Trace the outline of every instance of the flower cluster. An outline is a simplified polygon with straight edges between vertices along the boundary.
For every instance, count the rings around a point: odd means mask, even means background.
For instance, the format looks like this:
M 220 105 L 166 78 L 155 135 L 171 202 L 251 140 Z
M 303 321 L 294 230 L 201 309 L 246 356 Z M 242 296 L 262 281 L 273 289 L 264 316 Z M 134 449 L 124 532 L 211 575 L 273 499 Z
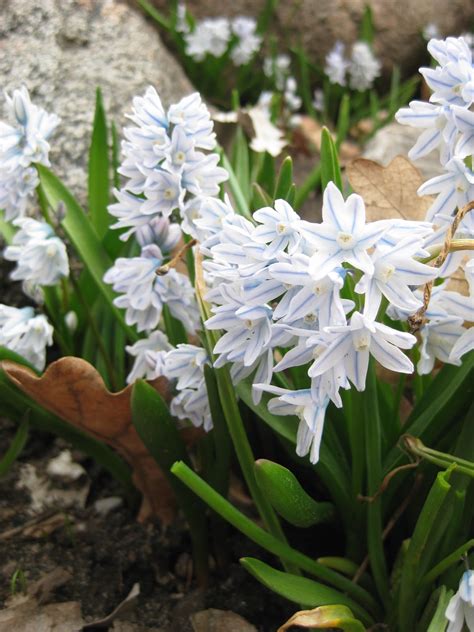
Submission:
M 365 90 L 371 87 L 375 79 L 380 75 L 381 69 L 381 65 L 378 59 L 374 55 L 369 45 L 363 41 L 359 41 L 353 44 L 350 58 L 346 58 L 345 53 L 345 46 L 342 42 L 338 41 L 326 57 L 325 72 L 331 83 L 343 86 L 349 85 L 353 89 L 361 91 Z
M 49 114 L 44 110 L 31 102 L 27 89 L 23 87 L 13 92 L 12 96 L 6 95 L 7 109 L 12 125 L 0 121 L 0 208 L 4 210 L 6 220 L 10 220 L 16 217 L 24 215 L 26 210 L 28 197 L 32 194 L 38 183 L 38 178 L 33 163 L 49 165 L 48 155 L 50 148 L 48 140 L 59 122 L 59 118 L 54 114 Z
M 461 632 L 465 622 L 469 632 L 474 632 L 474 571 L 468 570 L 464 572 L 460 581 L 458 591 L 451 599 L 448 605 L 445 615 L 449 623 L 448 627 L 446 632 Z
M 114 193 L 118 202 L 109 206 L 109 212 L 119 220 L 112 227 L 124 230 L 120 239 L 125 240 L 134 235 L 141 249 L 138 256 L 118 259 L 103 279 L 121 295 L 114 300 L 116 305 L 126 310 L 126 322 L 137 327 L 138 331 L 150 331 L 158 325 L 165 303 L 172 315 L 181 320 L 190 333 L 195 331 L 198 320 L 193 290 L 188 277 L 173 269 L 163 276 L 157 276 L 156 272 L 182 235 L 178 224 L 169 223 L 173 211 L 184 221 L 189 223 L 197 201 L 204 196 L 215 196 L 219 191 L 219 184 L 228 178 L 227 172 L 217 165 L 219 159 L 216 153 L 205 154 L 198 149 L 213 150 L 216 144 L 209 113 L 198 94 L 193 94 L 170 107 L 166 113 L 154 88 L 149 87 L 144 96 L 135 98 L 133 112 L 130 117 L 136 126 L 124 129 L 126 139 L 122 145 L 124 159 L 119 170 L 128 179 L 123 189 Z
M 455 212 L 474 199 L 474 173 L 472 169 L 472 156 L 474 152 L 474 72 L 472 52 L 468 41 L 463 37 L 449 37 L 445 40 L 432 39 L 427 48 L 439 65 L 434 68 L 420 68 L 421 72 L 432 92 L 430 102 L 412 101 L 407 108 L 402 108 L 396 115 L 398 122 L 419 128 L 423 130 L 409 155 L 414 161 L 437 149 L 445 173 L 430 179 L 419 188 L 419 195 L 436 195 L 427 213 L 427 220 L 434 224 L 435 230 L 429 244 L 442 242 L 452 222 Z M 428 321 L 421 330 L 422 341 L 421 358 L 418 367 L 421 373 L 430 373 L 436 360 L 459 363 L 462 356 L 474 347 L 474 336 L 472 330 L 463 328 L 463 321 L 473 322 L 474 318 L 474 261 L 470 250 L 463 250 L 449 255 L 440 273 L 443 278 L 451 276 L 463 262 L 464 273 L 469 286 L 469 296 L 464 296 L 452 291 L 447 283 L 435 288 L 426 315 Z M 474 239 L 474 212 L 466 214 L 458 227 L 453 239 Z
M 360 196 L 353 194 L 346 201 L 333 183 L 325 189 L 322 224 L 303 221 L 285 200 L 277 200 L 273 208 L 263 208 L 254 213 L 254 223 L 230 211 L 221 220 L 221 229 L 204 251 L 211 256 L 203 263 L 209 290 L 207 299 L 212 305 L 213 316 L 205 323 L 206 329 L 224 331 L 213 351 L 217 357 L 215 366 L 231 363 L 231 374 L 235 383 L 251 375 L 255 403 L 265 390 L 278 396 L 269 402 L 269 409 L 276 414 L 295 414 L 300 417 L 297 451 L 300 456 L 310 452 L 311 461 L 317 462 L 326 408 L 331 401 L 338 407 L 342 406 L 340 391 L 354 385 L 357 390 L 364 390 L 370 355 L 386 369 L 409 374 L 415 367 L 404 352 L 417 342 L 413 335 L 388 327 L 379 316 L 384 301 L 397 309 L 415 311 L 423 304 L 412 289 L 435 278 L 438 270 L 419 261 L 426 253 L 423 242 L 433 232 L 429 223 L 388 220 L 366 223 L 364 203 Z M 309 388 L 296 390 L 271 384 L 284 370 L 299 366 L 306 367 Z M 281 358 L 275 366 L 276 352 Z
M 0 304 L 0 345 L 12 350 L 25 358 L 40 371 L 44 369 L 46 355 L 45 348 L 52 345 L 53 328 L 49 323 L 44 315 L 35 315 L 32 307 L 16 308 Z
M 56 236 L 51 226 L 45 222 L 36 220 L 32 218 L 22 217 L 13 221 L 13 225 L 20 228 L 13 237 L 12 244 L 3 251 L 5 259 L 18 262 L 11 275 L 12 280 L 20 280 L 38 286 L 51 286 L 57 284 L 60 279 L 69 275 L 69 263 L 65 244 L 60 238 Z
M 231 59 L 236 66 L 246 65 L 260 49 L 262 41 L 261 37 L 257 32 L 257 25 L 254 18 L 246 16 L 238 16 L 232 20 L 223 17 L 207 18 L 197 22 L 192 31 L 185 20 L 185 8 L 182 3 L 178 8 L 178 31 L 183 33 L 186 49 L 186 54 L 201 63 L 208 55 L 218 58 L 223 57 L 229 50 Z

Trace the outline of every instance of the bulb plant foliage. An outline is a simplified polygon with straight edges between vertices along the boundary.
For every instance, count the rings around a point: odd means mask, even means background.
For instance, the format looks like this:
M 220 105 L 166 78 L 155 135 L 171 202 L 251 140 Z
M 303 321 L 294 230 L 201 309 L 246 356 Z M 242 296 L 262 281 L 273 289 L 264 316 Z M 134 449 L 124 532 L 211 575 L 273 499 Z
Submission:
M 284 159 L 276 175 L 273 157 L 256 154 L 238 132 L 230 159 L 218 146 L 209 111 L 197 92 L 166 108 L 153 86 L 134 99 L 119 153 L 115 132 L 109 153 L 108 130 L 99 92 L 91 146 L 87 213 L 49 168 L 48 153 L 59 119 L 31 102 L 25 87 L 6 97 L 11 121 L 0 124 L 0 202 L 6 259 L 14 264 L 11 279 L 22 282 L 29 306 L 18 308 L 0 304 L 0 342 L 3 358 L 27 364 L 40 373 L 53 342 L 60 355 L 78 355 L 95 365 L 112 391 L 133 384 L 132 412 L 135 428 L 172 483 L 191 530 L 197 576 L 204 582 L 207 560 L 203 510 L 196 520 L 197 498 L 275 557 L 273 566 L 251 557 L 240 561 L 255 578 L 283 597 L 308 608 L 339 605 L 357 630 L 381 624 L 392 630 L 460 631 L 464 622 L 473 631 L 472 570 L 463 571 L 472 547 L 474 454 L 472 393 L 474 332 L 474 181 L 472 158 L 474 151 L 474 74 L 471 51 L 464 39 L 431 40 L 428 47 L 438 65 L 421 71 L 433 92 L 429 102 L 414 101 L 397 113 L 398 120 L 424 130 L 410 155 L 415 159 L 438 149 L 444 173 L 422 185 L 418 194 L 435 196 L 424 220 L 386 218 L 368 222 L 364 198 L 344 185 L 333 140 L 325 133 L 322 146 L 322 221 L 316 222 L 300 218 L 290 159 Z M 333 71 L 339 54 L 338 83 L 368 81 L 379 69 L 360 45 L 346 62 L 340 47 L 327 60 Z M 232 448 L 263 526 L 239 512 L 227 499 Z M 189 49 L 197 59 L 210 39 L 208 24 L 191 26 L 181 15 Z M 0 391 L 5 410 L 12 417 L 29 405 L 1 372 Z M 201 427 L 200 449 L 191 459 L 176 428 Z M 309 550 L 302 551 L 287 542 L 287 526 L 311 531 Z M 158 376 L 168 379 L 172 398 L 167 405 L 151 385 Z M 232 27 L 235 36 L 259 39 L 243 19 Z M 222 24 L 211 26 L 214 45 L 233 37 Z M 34 407 L 30 423 L 39 423 L 46 413 Z M 241 59 L 240 42 L 232 41 L 234 63 Z M 107 453 L 94 454 L 107 465 Z

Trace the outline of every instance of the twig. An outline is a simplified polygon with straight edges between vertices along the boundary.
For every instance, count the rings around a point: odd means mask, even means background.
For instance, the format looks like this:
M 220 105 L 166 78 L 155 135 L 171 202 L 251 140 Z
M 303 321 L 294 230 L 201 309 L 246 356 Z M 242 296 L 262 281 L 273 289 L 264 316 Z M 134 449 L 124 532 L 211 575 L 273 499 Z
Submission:
M 416 462 L 409 463 L 398 467 L 389 472 L 384 478 L 379 488 L 373 496 L 364 496 L 360 494 L 357 497 L 357 499 L 363 501 L 371 503 L 373 502 L 385 491 L 393 477 L 400 472 L 408 469 L 412 469 L 417 467 L 421 459 L 417 458 Z
M 452 241 L 460 223 L 468 212 L 474 209 L 474 201 L 470 201 L 467 205 L 459 209 L 447 233 L 443 247 L 436 259 L 434 263 L 434 268 L 440 268 L 444 263 L 450 251 Z M 424 286 L 423 299 L 423 306 L 414 314 L 409 317 L 408 321 L 412 332 L 416 332 L 420 329 L 424 322 L 426 313 L 431 297 L 434 279 Z
M 420 474 L 415 478 L 415 482 L 410 492 L 395 512 L 388 522 L 382 534 L 382 540 L 385 540 L 394 527 L 396 523 L 404 512 L 414 496 L 418 492 L 418 488 L 422 478 Z M 366 570 L 369 563 L 369 557 L 366 556 L 352 579 L 353 583 L 357 583 Z M 398 470 L 401 468 L 395 468 Z M 414 464 L 409 464 L 413 466 Z
M 196 239 L 192 239 L 186 243 L 168 263 L 164 265 L 157 268 L 155 272 L 155 275 L 162 276 L 168 273 L 170 269 L 175 267 L 181 260 L 185 255 L 188 250 L 198 243 Z

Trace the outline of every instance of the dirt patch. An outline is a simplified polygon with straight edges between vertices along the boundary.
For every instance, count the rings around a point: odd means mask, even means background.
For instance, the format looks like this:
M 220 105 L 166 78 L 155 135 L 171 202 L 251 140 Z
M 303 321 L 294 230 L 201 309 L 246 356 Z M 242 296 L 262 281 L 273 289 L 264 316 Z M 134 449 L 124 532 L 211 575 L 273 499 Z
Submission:
M 261 632 L 273 632 L 294 610 L 291 604 L 276 597 L 250 577 L 238 564 L 238 557 L 252 555 L 266 559 L 261 551 L 229 529 L 224 543 L 230 561 L 225 568 L 213 569 L 209 588 L 205 591 L 199 591 L 190 576 L 191 560 L 189 540 L 184 523 L 178 521 L 165 531 L 156 524 L 140 525 L 135 520 L 136 508 L 122 499 L 122 504 L 103 516 L 96 511 L 96 500 L 121 496 L 121 489 L 106 473 L 79 453 L 73 451 L 74 458 L 79 461 L 86 471 L 90 486 L 85 507 L 44 511 L 46 519 L 49 513 L 58 516 L 52 527 L 45 521 L 45 531 L 52 528 L 50 534 L 41 534 L 41 530 L 25 532 L 24 525 L 33 522 L 38 517 L 31 514 L 31 500 L 28 491 L 16 488 L 24 464 L 33 465 L 38 472 L 45 472 L 47 463 L 66 447 L 66 443 L 34 430 L 20 459 L 0 482 L 0 608 L 11 594 L 13 576 L 17 573 L 16 590 L 21 589 L 21 582 L 31 583 L 59 566 L 71 573 L 72 578 L 54 592 L 54 601 L 80 601 L 84 619 L 90 621 L 107 615 L 125 598 L 135 583 L 140 583 L 140 594 L 136 608 L 127 616 L 127 620 L 169 632 L 192 632 L 189 615 L 207 608 L 230 610 L 243 616 Z M 0 455 L 5 452 L 17 427 L 10 421 L 0 420 Z M 10 537 L 4 535 L 16 529 Z M 80 487 L 81 481 L 72 484 Z

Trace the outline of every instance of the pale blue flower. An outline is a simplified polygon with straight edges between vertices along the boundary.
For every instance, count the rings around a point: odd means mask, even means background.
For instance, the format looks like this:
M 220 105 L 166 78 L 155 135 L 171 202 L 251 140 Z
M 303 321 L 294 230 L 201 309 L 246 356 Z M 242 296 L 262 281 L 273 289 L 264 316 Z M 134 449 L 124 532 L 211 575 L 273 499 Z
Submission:
M 44 369 L 46 358 L 46 347 L 53 345 L 53 328 L 49 323 L 44 315 L 35 316 L 33 308 L 25 307 L 19 309 L 0 304 L 0 345 L 5 347 L 17 353 L 33 364 L 40 372 Z
M 124 347 L 128 354 L 135 358 L 132 369 L 127 377 L 127 383 L 131 383 L 140 378 L 144 378 L 148 380 L 153 380 L 164 374 L 165 358 L 165 354 L 172 348 L 165 334 L 157 330 L 151 333 L 149 337 L 138 340 L 134 345 Z
M 373 262 L 367 252 L 381 237 L 390 225 L 388 221 L 378 221 L 365 224 L 365 208 L 363 200 L 359 195 L 351 194 L 345 202 L 341 193 L 331 181 L 324 191 L 323 206 L 323 222 L 319 224 L 307 222 L 302 222 L 302 232 L 311 244 L 315 246 L 316 252 L 311 258 L 309 272 L 315 280 L 321 279 L 345 262 L 369 274 L 373 274 L 374 270 Z
M 423 325 L 420 331 L 422 342 L 420 349 L 420 359 L 417 365 L 417 372 L 421 375 L 425 375 L 431 373 L 434 367 L 436 358 L 442 362 L 458 365 L 462 364 L 455 353 L 451 358 L 451 353 L 455 344 L 465 331 L 462 325 L 462 317 L 448 317 L 432 320 Z
M 268 207 L 261 208 L 254 213 L 253 217 L 260 225 L 255 228 L 252 237 L 258 243 L 268 244 L 265 250 L 265 256 L 272 259 L 278 253 L 283 252 L 287 247 L 290 254 L 296 249 L 301 239 L 300 230 L 300 226 L 301 220 L 299 216 L 285 200 L 279 199 L 274 201 L 274 208 Z
M 13 237 L 12 244 L 5 249 L 4 258 L 10 261 L 16 261 L 17 265 L 10 275 L 13 280 L 21 280 L 42 286 L 56 285 L 60 279 L 69 276 L 69 265 L 66 247 L 63 241 L 55 235 L 51 226 L 44 222 L 40 222 L 31 218 L 18 218 L 12 222 L 21 229 Z
M 180 126 L 188 137 L 194 141 L 195 147 L 207 150 L 213 150 L 216 146 L 216 137 L 213 131 L 213 123 L 211 119 L 209 111 L 203 102 L 199 93 L 196 92 L 183 98 L 176 104 L 171 105 L 168 111 L 168 119 L 171 124 Z
M 338 84 L 342 86 L 346 86 L 346 74 L 349 67 L 349 61 L 344 58 L 345 47 L 343 43 L 339 41 L 337 41 L 331 51 L 326 55 L 324 71 L 331 83 Z
M 381 73 L 381 63 L 374 55 L 369 45 L 364 41 L 358 41 L 353 45 L 352 50 L 351 57 L 348 69 L 350 77 L 350 87 L 360 91 L 368 89 L 372 86 L 374 81 Z
M 445 616 L 449 623 L 446 632 L 461 632 L 465 623 L 470 632 L 474 632 L 474 572 L 470 570 L 466 570 L 462 575 L 457 593 L 451 598 L 446 609 Z

